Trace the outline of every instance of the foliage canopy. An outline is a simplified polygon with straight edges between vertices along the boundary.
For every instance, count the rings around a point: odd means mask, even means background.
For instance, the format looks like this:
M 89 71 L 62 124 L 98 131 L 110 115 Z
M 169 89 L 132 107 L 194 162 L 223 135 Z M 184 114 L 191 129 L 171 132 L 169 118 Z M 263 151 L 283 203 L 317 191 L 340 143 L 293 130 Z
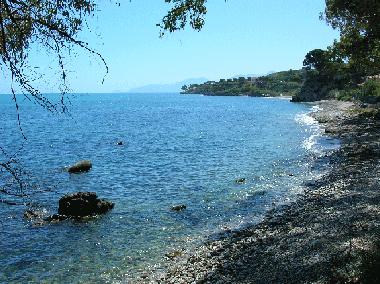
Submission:
M 360 87 L 371 76 L 380 74 L 380 1 L 374 0 L 326 0 L 326 6 L 323 18 L 335 29 L 340 30 L 340 40 L 335 42 L 326 50 L 315 49 L 311 51 L 307 54 L 303 63 L 306 70 L 304 83 L 300 93 L 294 98 L 296 101 L 313 100 L 331 97 L 354 97 L 366 100 L 366 94 L 373 97 L 377 89 Z

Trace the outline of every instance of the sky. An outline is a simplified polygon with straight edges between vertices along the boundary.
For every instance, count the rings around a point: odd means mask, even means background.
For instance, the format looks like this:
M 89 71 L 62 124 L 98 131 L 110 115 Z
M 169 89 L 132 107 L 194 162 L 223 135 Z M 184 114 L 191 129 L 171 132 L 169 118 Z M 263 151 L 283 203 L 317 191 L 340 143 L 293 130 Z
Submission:
M 324 0 L 227 0 L 209 0 L 207 4 L 208 11 L 204 28 L 199 33 L 188 28 L 159 38 L 159 29 L 156 25 L 170 7 L 164 0 L 123 0 L 119 6 L 109 1 L 101 1 L 94 17 L 88 20 L 88 28 L 79 34 L 79 38 L 85 41 L 105 58 L 109 69 L 102 84 L 105 68 L 99 59 L 83 51 L 76 49 L 65 56 L 66 66 L 69 70 L 68 81 L 72 92 L 80 93 L 103 92 L 119 92 L 150 84 L 166 84 L 199 77 L 215 80 L 239 75 L 258 74 L 265 74 L 269 72 L 301 68 L 305 53 L 316 48 L 325 48 L 338 38 L 338 33 L 318 18 L 325 6 Z M 31 62 L 47 75 L 35 84 L 44 92 L 56 92 L 59 84 L 59 74 L 56 67 L 56 58 L 33 45 L 31 52 Z M 9 92 L 9 77 L 1 76 L 0 92 L 4 93 Z

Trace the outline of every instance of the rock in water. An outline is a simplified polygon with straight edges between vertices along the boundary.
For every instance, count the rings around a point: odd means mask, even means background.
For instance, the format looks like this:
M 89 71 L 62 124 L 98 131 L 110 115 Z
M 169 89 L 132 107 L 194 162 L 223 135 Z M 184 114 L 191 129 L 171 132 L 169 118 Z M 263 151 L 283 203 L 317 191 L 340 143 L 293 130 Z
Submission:
M 76 173 L 87 172 L 92 168 L 92 164 L 90 160 L 82 160 L 80 161 L 69 167 L 68 167 L 67 171 L 70 173 Z
M 180 251 L 176 250 L 174 251 L 172 251 L 165 254 L 166 257 L 170 259 L 173 259 L 181 256 L 184 254 Z
M 242 184 L 246 182 L 246 178 L 239 178 L 234 181 L 238 184 Z
M 114 207 L 114 203 L 108 201 L 97 197 L 96 193 L 92 192 L 78 192 L 71 194 L 64 195 L 59 201 L 58 215 L 65 215 L 71 217 L 80 217 L 91 216 L 105 213 L 110 210 Z
M 41 219 L 44 215 L 44 213 L 42 211 L 32 210 L 29 209 L 24 212 L 24 218 L 32 220 L 30 219 Z
M 57 222 L 65 220 L 68 218 L 66 215 L 52 214 L 54 215 L 51 215 L 43 219 L 46 222 Z
M 171 210 L 176 211 L 181 211 L 185 209 L 186 209 L 186 205 L 182 204 L 180 205 L 178 205 L 171 207 Z

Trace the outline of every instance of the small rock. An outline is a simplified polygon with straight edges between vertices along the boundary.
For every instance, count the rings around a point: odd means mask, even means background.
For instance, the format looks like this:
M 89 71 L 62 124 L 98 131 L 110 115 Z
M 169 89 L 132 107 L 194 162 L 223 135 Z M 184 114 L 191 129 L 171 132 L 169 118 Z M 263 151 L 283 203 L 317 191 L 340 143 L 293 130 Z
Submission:
M 177 250 L 170 252 L 165 254 L 166 257 L 170 259 L 173 259 L 177 257 L 182 256 L 182 252 Z
M 142 280 L 143 279 L 147 279 L 149 277 L 148 273 L 144 273 L 142 274 L 141 275 Z
M 180 205 L 173 206 L 172 205 L 171 210 L 176 211 L 181 211 L 187 208 L 186 205 L 182 204 Z
M 246 182 L 246 178 L 239 178 L 234 181 L 238 184 L 242 184 Z
M 69 167 L 68 167 L 67 171 L 70 173 L 76 173 L 87 172 L 92 168 L 92 164 L 90 160 L 82 160 L 80 161 Z
M 227 226 L 223 226 L 222 229 L 224 233 L 231 233 L 232 232 L 231 228 L 230 228 Z
M 319 184 L 316 183 L 318 182 L 314 180 L 308 180 L 310 181 L 305 181 L 304 184 L 304 186 L 309 187 L 315 187 Z

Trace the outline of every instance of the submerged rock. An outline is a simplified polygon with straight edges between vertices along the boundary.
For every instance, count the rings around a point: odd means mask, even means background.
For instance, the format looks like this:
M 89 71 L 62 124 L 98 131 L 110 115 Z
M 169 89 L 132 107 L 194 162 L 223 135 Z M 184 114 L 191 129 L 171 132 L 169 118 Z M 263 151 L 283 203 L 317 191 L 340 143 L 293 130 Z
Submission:
M 172 206 L 171 209 L 173 211 L 181 211 L 185 209 L 186 209 L 186 205 L 182 204 L 180 205 Z
M 62 197 L 59 201 L 58 215 L 65 215 L 69 217 L 81 217 L 97 215 L 106 213 L 114 207 L 114 203 L 97 197 L 96 193 L 92 192 L 77 192 L 72 194 L 68 194 Z
M 92 164 L 90 160 L 83 160 L 79 161 L 73 165 L 69 167 L 68 167 L 67 171 L 70 173 L 76 173 L 87 172 L 92 168 Z
M 238 184 L 242 184 L 246 182 L 246 178 L 239 178 L 234 181 Z
M 309 181 L 305 181 L 303 184 L 304 186 L 309 187 L 316 187 L 318 184 L 319 183 L 315 180 L 307 180 Z
M 173 259 L 179 257 L 183 255 L 182 251 L 176 250 L 169 252 L 164 255 L 169 259 Z
M 32 210 L 29 209 L 24 212 L 24 218 L 27 219 L 31 220 L 34 219 L 42 219 L 43 215 L 44 217 L 44 213 L 43 211 L 33 210 Z
M 66 215 L 54 214 L 52 215 L 51 215 L 43 219 L 46 222 L 57 222 L 62 221 L 68 219 L 68 217 Z

